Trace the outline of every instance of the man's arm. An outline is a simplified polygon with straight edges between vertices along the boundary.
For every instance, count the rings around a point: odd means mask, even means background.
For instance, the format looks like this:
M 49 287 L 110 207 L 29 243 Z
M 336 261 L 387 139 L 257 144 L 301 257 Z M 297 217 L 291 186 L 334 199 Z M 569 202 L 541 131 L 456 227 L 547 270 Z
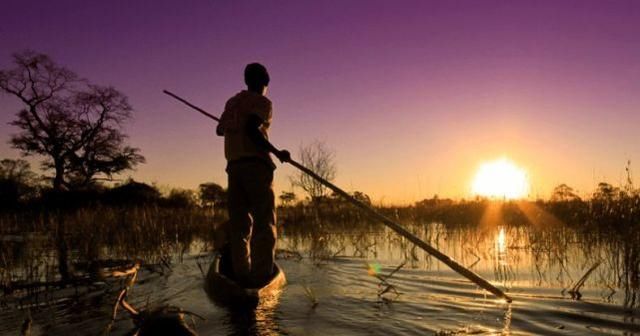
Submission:
M 224 127 L 223 129 L 222 124 L 223 123 L 219 122 L 216 128 L 216 134 L 219 136 L 224 136 Z
M 247 120 L 246 129 L 247 134 L 252 141 L 261 149 L 272 153 L 282 162 L 286 162 L 290 161 L 290 153 L 285 150 L 279 150 L 272 145 L 266 138 L 260 130 L 260 126 L 265 122 L 258 116 L 252 113 Z
M 225 126 L 228 122 L 227 119 L 229 119 L 229 112 L 232 107 L 230 103 L 231 99 L 225 103 L 225 104 L 223 112 L 220 116 L 220 119 L 216 128 L 216 135 L 220 136 L 224 136 L 225 130 Z

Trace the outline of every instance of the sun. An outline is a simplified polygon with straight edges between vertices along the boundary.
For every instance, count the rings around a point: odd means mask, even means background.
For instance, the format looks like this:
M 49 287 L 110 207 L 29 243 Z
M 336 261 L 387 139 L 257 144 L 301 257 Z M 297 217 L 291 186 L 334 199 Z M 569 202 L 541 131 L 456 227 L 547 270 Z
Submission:
M 506 158 L 502 158 L 494 161 L 483 163 L 479 168 L 473 181 L 472 188 L 473 194 L 481 196 L 498 198 L 515 199 L 526 197 L 529 191 L 529 184 L 526 172 L 522 169 Z

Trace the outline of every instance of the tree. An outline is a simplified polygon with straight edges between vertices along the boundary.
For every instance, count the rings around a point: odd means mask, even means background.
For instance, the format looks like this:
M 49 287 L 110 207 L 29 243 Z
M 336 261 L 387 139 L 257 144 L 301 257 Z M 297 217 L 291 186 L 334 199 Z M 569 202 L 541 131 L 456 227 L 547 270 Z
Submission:
M 225 189 L 221 186 L 217 184 L 212 182 L 204 183 L 199 185 L 199 198 L 203 206 L 208 207 L 215 209 L 217 205 L 225 202 L 227 198 L 227 193 Z
M 330 182 L 334 180 L 336 175 L 335 156 L 334 152 L 327 147 L 324 142 L 316 141 L 308 145 L 300 147 L 300 160 L 302 164 L 313 171 L 322 178 Z M 298 186 L 306 192 L 311 200 L 315 202 L 323 198 L 328 194 L 326 188 L 318 181 L 307 175 L 302 172 L 298 172 L 297 174 L 291 177 L 291 181 L 294 186 Z
M 129 179 L 129 180 L 106 191 L 103 196 L 104 200 L 107 204 L 118 205 L 139 206 L 137 205 L 152 204 L 157 203 L 161 198 L 161 194 L 156 187 Z
M 551 197 L 551 201 L 557 202 L 572 201 L 579 201 L 580 197 L 575 193 L 574 189 L 565 184 L 560 184 L 554 188 Z
M 29 162 L 21 159 L 14 160 L 10 159 L 3 159 L 0 163 L 0 178 L 5 179 L 15 180 L 25 184 L 31 184 L 35 181 L 36 177 L 35 173 L 31 171 Z
M 604 182 L 600 182 L 596 190 L 593 195 L 594 200 L 595 199 L 604 200 L 612 200 L 618 197 L 619 197 L 621 192 L 619 188 L 615 187 L 614 188 L 611 184 Z
M 288 206 L 294 203 L 295 202 L 297 197 L 295 193 L 292 192 L 282 191 L 281 196 L 280 194 L 279 198 L 283 206 Z
M 9 207 L 16 204 L 21 201 L 34 195 L 36 190 L 36 174 L 31 171 L 30 165 L 27 161 L 19 159 L 17 160 L 5 159 L 0 162 L 0 207 L 4 206 Z
M 19 149 L 24 156 L 37 155 L 45 157 L 42 163 L 43 168 L 55 171 L 52 179 L 54 190 L 87 186 L 101 177 L 110 179 L 113 175 L 132 168 L 145 161 L 139 150 L 125 144 L 127 136 L 123 133 L 122 126 L 131 116 L 132 108 L 123 94 L 111 87 L 105 87 L 89 84 L 71 71 L 54 63 L 48 56 L 31 51 L 25 51 L 14 55 L 15 68 L 7 70 L 0 71 L 0 90 L 16 97 L 24 104 L 24 108 L 17 113 L 17 118 L 10 124 L 19 128 L 20 132 L 12 136 L 10 142 L 14 148 Z

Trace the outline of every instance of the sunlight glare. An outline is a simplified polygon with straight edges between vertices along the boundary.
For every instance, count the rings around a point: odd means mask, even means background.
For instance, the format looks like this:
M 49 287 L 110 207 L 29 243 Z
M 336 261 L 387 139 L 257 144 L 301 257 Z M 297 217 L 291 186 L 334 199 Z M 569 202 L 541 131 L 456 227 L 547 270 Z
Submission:
M 498 160 L 485 163 L 481 165 L 474 179 L 472 187 L 472 192 L 477 195 L 481 196 L 511 199 L 523 198 L 528 194 L 529 188 L 529 183 L 525 171 L 506 158 L 503 158 Z

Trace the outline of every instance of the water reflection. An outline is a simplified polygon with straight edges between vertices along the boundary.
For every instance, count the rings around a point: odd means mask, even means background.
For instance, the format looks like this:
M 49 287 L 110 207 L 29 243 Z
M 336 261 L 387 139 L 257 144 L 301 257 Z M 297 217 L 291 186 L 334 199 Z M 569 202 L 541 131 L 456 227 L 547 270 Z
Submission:
M 516 279 L 515 278 L 512 273 L 513 273 L 508 260 L 507 238 L 504 227 L 500 227 L 495 239 L 494 250 L 494 274 L 495 280 L 499 282 L 503 286 L 506 288 L 512 287 L 512 283 L 509 282 Z
M 229 335 L 245 335 L 266 336 L 281 335 L 283 334 L 278 325 L 276 314 L 281 292 L 280 291 L 262 299 L 256 308 L 244 307 L 227 307 L 226 322 L 229 329 Z
M 551 226 L 540 223 L 535 227 L 517 227 L 502 225 L 488 225 L 486 221 L 475 228 L 450 228 L 438 223 L 417 223 L 405 225 L 415 234 L 428 243 L 490 280 L 508 289 L 520 287 L 538 287 L 554 289 L 557 296 L 572 287 L 592 265 L 601 262 L 607 267 L 599 267 L 585 281 L 583 289 L 588 298 L 619 304 L 626 308 L 635 309 L 639 308 L 640 264 L 640 234 L 628 234 L 623 237 L 597 232 L 588 232 L 561 226 Z M 363 234 L 357 230 L 334 232 L 330 230 L 315 230 L 292 232 L 280 243 L 281 247 L 306 252 L 308 257 L 325 260 L 341 256 L 355 257 L 393 265 L 407 261 L 407 267 L 451 273 L 448 269 L 427 254 L 385 228 L 375 230 L 370 230 Z M 486 217 L 498 217 L 499 207 L 485 213 Z
M 217 309 L 202 294 L 202 272 L 196 264 L 173 264 L 173 272 L 148 276 L 136 286 L 140 306 L 148 299 L 171 303 L 207 316 L 208 323 L 197 330 L 202 334 L 267 335 L 322 333 L 333 330 L 335 334 L 357 333 L 375 321 L 383 333 L 405 335 L 434 333 L 443 330 L 485 330 L 505 334 L 513 333 L 544 334 L 554 333 L 583 334 L 591 330 L 632 334 L 639 331 L 637 315 L 640 304 L 640 233 L 627 232 L 623 235 L 606 231 L 596 232 L 562 226 L 520 226 L 496 225 L 453 227 L 437 223 L 410 222 L 405 224 L 414 234 L 509 292 L 515 299 L 513 306 L 497 302 L 439 262 L 388 229 L 366 223 L 337 228 L 330 223 L 285 228 L 278 248 L 288 251 L 281 260 L 292 282 L 282 294 L 262 303 L 257 309 Z M 376 264 L 377 273 L 386 274 L 405 262 L 405 266 L 387 280 L 401 294 L 389 303 L 380 304 L 378 279 L 367 275 L 367 264 Z M 42 273 L 30 257 L 42 254 L 45 262 L 51 255 L 32 244 L 19 250 L 26 258 L 9 259 L 17 265 L 24 260 L 33 262 L 34 268 L 23 268 L 23 272 Z M 0 320 L 0 333 L 16 331 L 23 319 L 23 312 L 6 312 L 12 316 Z M 563 292 L 573 287 L 596 263 L 602 263 L 585 279 L 580 302 Z M 57 317 L 51 324 L 59 324 L 65 318 L 77 324 L 78 310 L 53 307 Z M 86 317 L 87 323 L 102 325 L 109 317 L 88 306 L 93 315 Z M 313 308 L 303 289 L 308 285 L 317 296 L 318 308 Z M 53 314 L 34 314 L 34 322 L 43 323 Z M 106 296 L 107 305 L 114 300 Z
M 497 253 L 498 259 L 499 259 L 501 263 L 506 263 L 507 241 L 506 243 L 505 228 L 501 227 L 498 234 L 496 238 Z

